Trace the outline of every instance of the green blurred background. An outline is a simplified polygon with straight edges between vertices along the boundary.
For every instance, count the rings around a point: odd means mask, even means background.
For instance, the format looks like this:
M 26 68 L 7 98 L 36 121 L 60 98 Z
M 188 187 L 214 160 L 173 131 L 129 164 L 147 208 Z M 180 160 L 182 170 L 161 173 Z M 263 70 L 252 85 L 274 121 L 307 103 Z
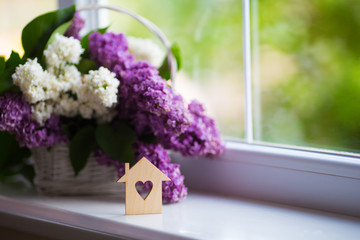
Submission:
M 259 90 L 257 103 L 262 105 L 256 115 L 257 127 L 255 131 L 258 139 L 271 142 L 358 152 L 360 148 L 360 112 L 358 108 L 360 101 L 360 2 L 356 0 L 323 0 L 319 1 L 301 0 L 282 1 L 278 0 L 260 0 L 252 1 L 254 38 L 255 45 L 254 56 L 258 60 L 254 66 L 254 70 L 260 73 L 256 81 Z

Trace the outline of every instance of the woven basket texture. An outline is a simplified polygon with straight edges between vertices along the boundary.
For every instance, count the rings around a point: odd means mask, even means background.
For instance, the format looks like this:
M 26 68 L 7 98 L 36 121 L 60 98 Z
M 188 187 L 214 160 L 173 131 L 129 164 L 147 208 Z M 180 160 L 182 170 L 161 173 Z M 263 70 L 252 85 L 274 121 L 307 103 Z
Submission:
M 32 154 L 36 175 L 34 182 L 37 192 L 48 195 L 91 195 L 114 194 L 120 194 L 124 193 L 124 188 L 123 184 L 115 182 L 119 179 L 116 171 L 114 167 L 110 167 L 99 165 L 93 155 L 91 154 L 85 167 L 75 178 L 74 173 L 69 157 L 69 145 L 65 143 L 53 145 L 49 150 L 46 148 L 32 148 Z

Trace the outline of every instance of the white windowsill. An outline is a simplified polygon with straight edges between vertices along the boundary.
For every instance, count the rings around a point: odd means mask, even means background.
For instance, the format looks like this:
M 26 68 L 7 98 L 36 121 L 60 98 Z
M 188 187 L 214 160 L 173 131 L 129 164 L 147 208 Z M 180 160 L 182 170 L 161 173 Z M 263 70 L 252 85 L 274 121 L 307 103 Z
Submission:
M 265 146 L 258 144 L 249 144 L 240 142 L 228 141 L 225 153 L 219 158 L 211 160 L 202 158 L 184 158 L 178 154 L 173 154 L 172 159 L 181 165 L 181 170 L 185 177 L 185 183 L 190 189 L 242 197 L 319 210 L 326 211 L 360 217 L 360 158 L 356 156 L 348 156 L 344 154 L 326 153 L 297 149 L 289 149 L 282 147 Z
M 360 158 L 330 154 L 229 142 L 226 153 L 218 159 L 212 160 L 197 158 L 185 159 L 175 154 L 172 159 L 181 164 L 182 173 L 186 176 L 186 184 L 191 190 L 188 199 L 177 204 L 164 205 L 162 215 L 124 216 L 124 202 L 120 196 L 102 197 L 51 197 L 37 195 L 35 192 L 12 186 L 0 185 L 0 227 L 5 227 L 56 239 L 210 239 L 296 239 L 357 239 L 360 234 L 360 218 L 354 218 L 360 216 Z M 323 211 L 328 211 L 351 215 L 356 217 L 328 213 Z M 211 195 L 193 192 L 199 190 L 213 193 Z M 264 201 L 249 200 L 249 198 L 262 200 Z M 289 207 L 289 205 L 307 208 Z M 276 202 L 281 204 L 269 203 Z
M 119 196 L 103 197 L 50 197 L 38 195 L 32 191 L 26 191 L 12 187 L 0 185 L 0 226 L 11 228 L 26 232 L 59 239 L 172 239 L 272 239 L 276 240 L 289 239 L 322 239 L 326 240 L 339 239 L 356 240 L 360 235 L 360 219 L 339 215 L 263 202 L 205 194 L 191 192 L 186 200 L 176 204 L 163 205 L 163 214 L 150 215 L 124 216 L 124 202 Z

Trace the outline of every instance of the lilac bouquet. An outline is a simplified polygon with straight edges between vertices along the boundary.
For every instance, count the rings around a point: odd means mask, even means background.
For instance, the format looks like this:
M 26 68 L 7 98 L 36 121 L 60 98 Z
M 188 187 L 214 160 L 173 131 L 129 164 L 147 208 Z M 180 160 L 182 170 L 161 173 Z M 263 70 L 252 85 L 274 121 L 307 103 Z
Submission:
M 185 156 L 201 156 L 212 157 L 221 154 L 224 149 L 224 143 L 213 119 L 207 116 L 203 106 L 196 101 L 186 104 L 181 96 L 170 87 L 166 79 L 167 60 L 149 40 L 138 39 L 100 29 L 81 37 L 79 33 L 85 24 L 73 6 L 40 16 L 28 24 L 23 30 L 22 39 L 25 54 L 21 57 L 13 52 L 9 59 L 0 58 L 0 143 L 8 147 L 1 151 L 0 175 L 2 178 L 15 172 L 24 174 L 31 179 L 34 174 L 31 166 L 25 160 L 32 152 L 28 150 L 34 147 L 50 148 L 55 144 L 64 142 L 69 144 L 70 152 L 70 160 L 76 176 L 85 166 L 88 158 L 92 152 L 100 165 L 115 167 L 120 178 L 124 173 L 124 162 L 136 163 L 144 155 L 173 181 L 163 182 L 163 202 L 175 202 L 186 197 L 187 189 L 184 185 L 184 177 L 180 172 L 180 166 L 171 162 L 168 150 L 178 151 Z M 40 24 L 45 21 L 50 23 L 47 27 Z

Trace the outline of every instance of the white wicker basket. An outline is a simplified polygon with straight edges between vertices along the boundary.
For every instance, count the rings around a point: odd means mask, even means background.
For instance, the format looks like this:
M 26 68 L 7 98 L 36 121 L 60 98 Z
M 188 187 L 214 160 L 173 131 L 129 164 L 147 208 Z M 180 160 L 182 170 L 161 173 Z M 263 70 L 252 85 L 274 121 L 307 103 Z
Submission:
M 79 173 L 77 177 L 74 177 L 74 172 L 69 159 L 69 146 L 65 143 L 53 145 L 50 149 L 40 147 L 32 149 L 32 154 L 36 175 L 34 182 L 36 189 L 39 193 L 50 195 L 83 195 L 106 194 L 120 194 L 124 192 L 124 188 L 123 184 L 117 183 L 118 176 L 115 168 L 99 165 L 93 155 L 89 157 L 88 162 L 84 169 Z
M 46 148 L 33 148 L 32 151 L 36 176 L 34 180 L 35 187 L 39 193 L 50 195 L 81 195 L 114 194 L 120 194 L 124 197 L 124 185 L 116 182 L 119 178 L 114 167 L 108 167 L 99 165 L 93 155 L 90 156 L 84 169 L 75 178 L 73 169 L 70 162 L 69 153 L 69 144 L 62 143 L 54 145 L 49 150 Z M 171 51 L 171 44 L 163 33 L 158 27 L 148 20 L 124 8 L 113 6 L 109 6 L 92 4 L 76 10 L 83 11 L 102 8 L 114 11 L 128 15 L 141 23 L 157 36 L 167 50 L 170 73 L 172 84 L 174 84 L 174 80 L 177 69 L 176 61 Z

